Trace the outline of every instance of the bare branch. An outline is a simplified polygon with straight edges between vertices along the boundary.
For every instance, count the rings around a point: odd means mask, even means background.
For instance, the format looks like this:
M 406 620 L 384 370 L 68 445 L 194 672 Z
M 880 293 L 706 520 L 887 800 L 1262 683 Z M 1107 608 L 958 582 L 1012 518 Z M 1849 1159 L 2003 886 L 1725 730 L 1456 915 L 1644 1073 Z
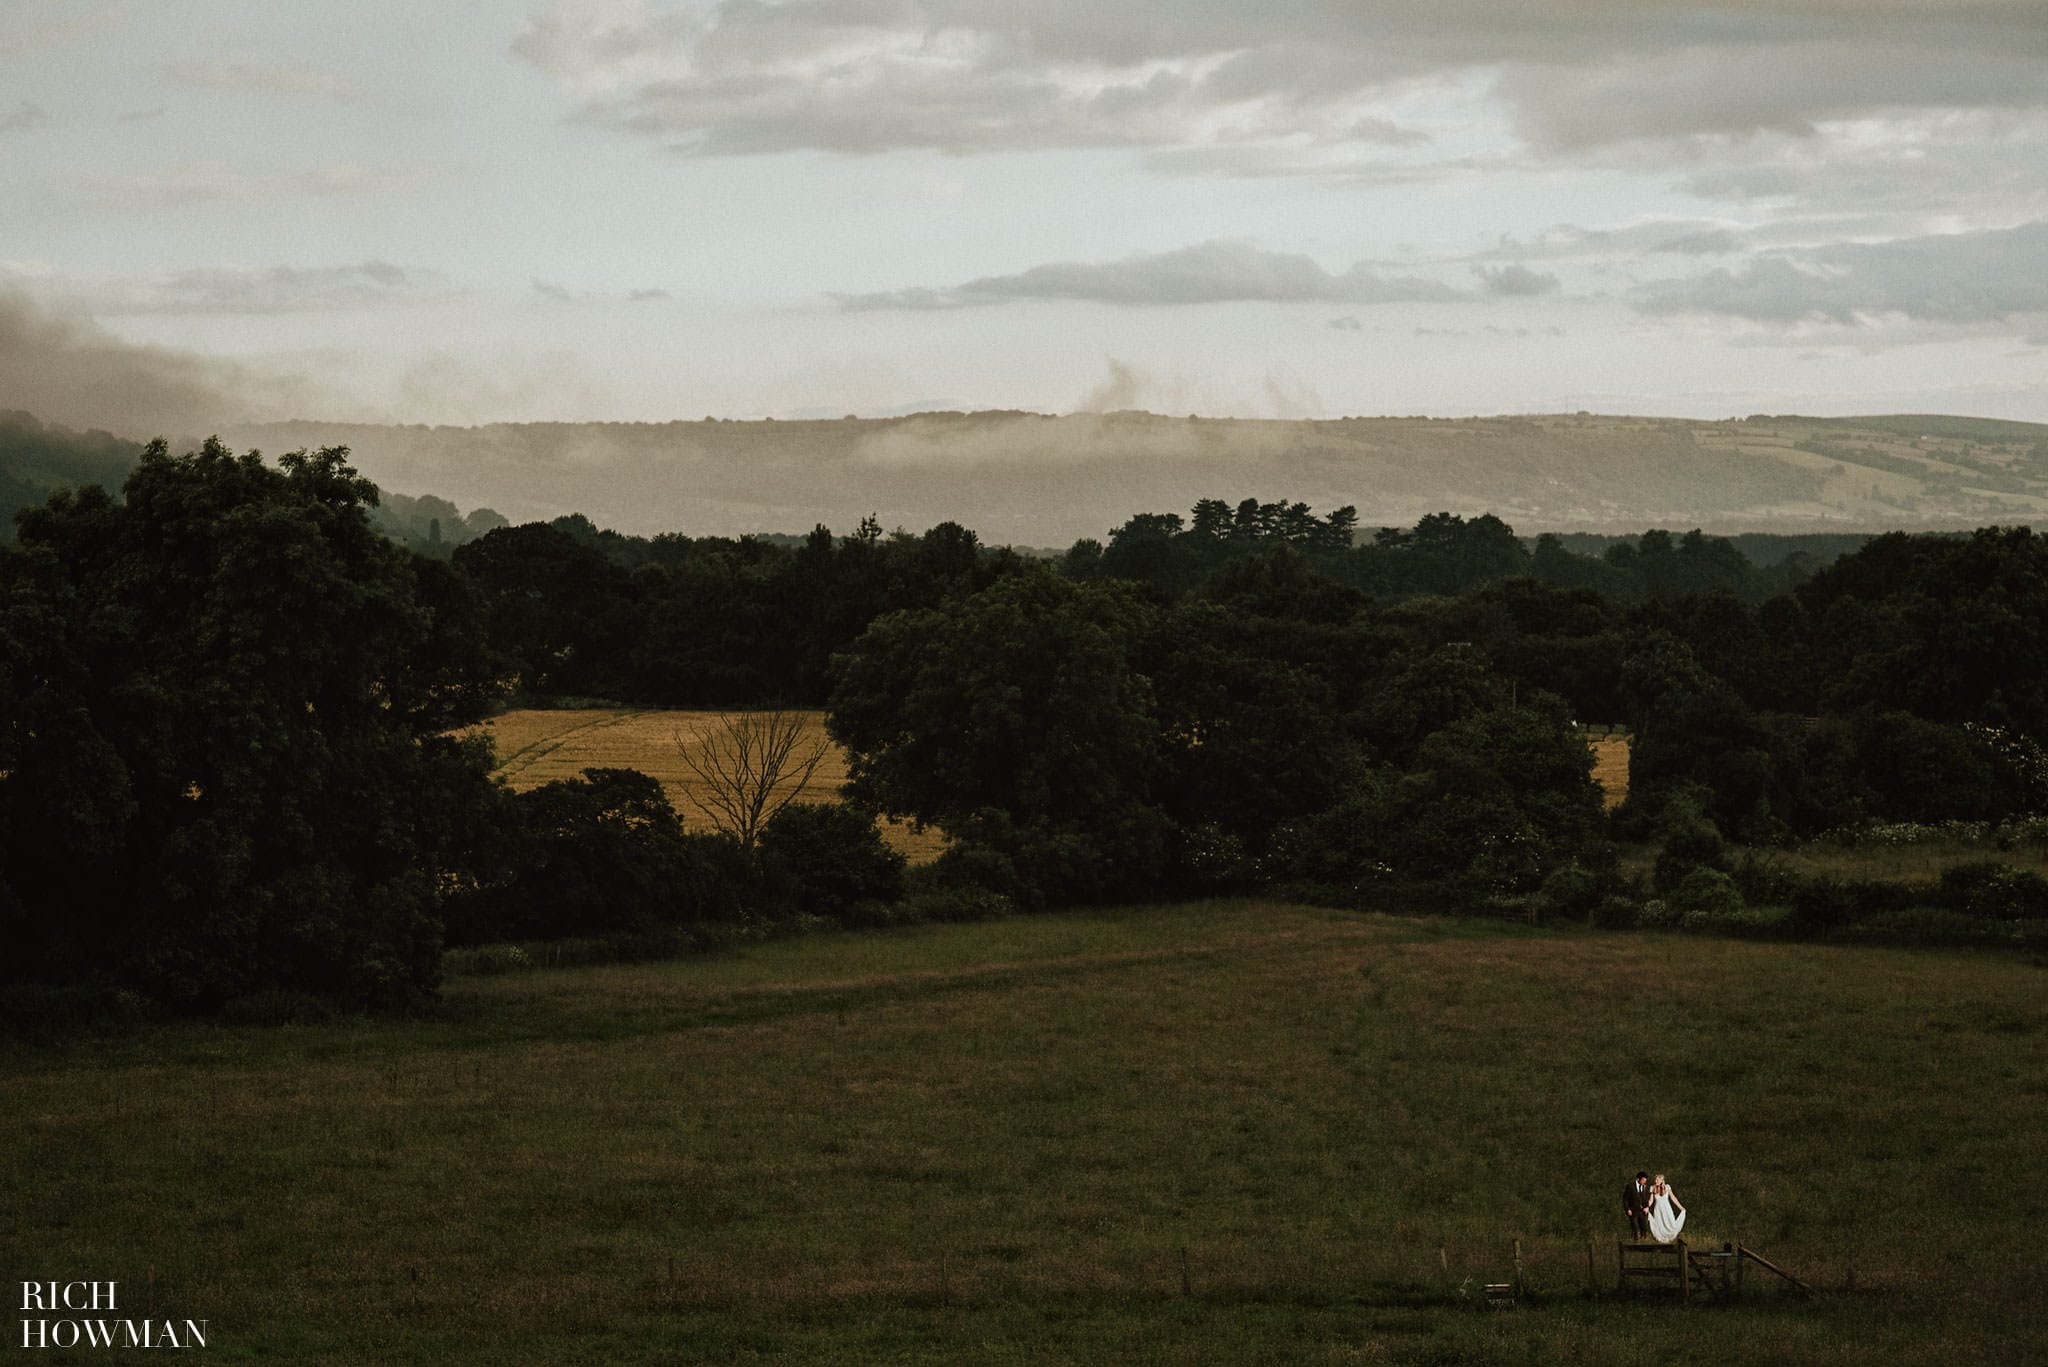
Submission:
M 812 729 L 805 714 L 776 711 L 733 714 L 701 741 L 676 731 L 673 738 L 684 764 L 702 785 L 700 796 L 715 827 L 751 849 L 765 824 L 803 793 L 832 747 L 828 738 Z

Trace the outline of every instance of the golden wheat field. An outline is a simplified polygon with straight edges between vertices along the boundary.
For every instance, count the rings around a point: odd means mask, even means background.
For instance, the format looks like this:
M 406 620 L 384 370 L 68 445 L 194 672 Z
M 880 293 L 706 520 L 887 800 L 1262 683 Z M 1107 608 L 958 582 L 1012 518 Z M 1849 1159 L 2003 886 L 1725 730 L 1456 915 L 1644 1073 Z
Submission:
M 734 715 L 731 711 L 620 709 L 513 710 L 471 728 L 492 736 L 498 761 L 497 774 L 520 792 L 553 781 L 577 778 L 588 767 L 632 768 L 660 780 L 689 830 L 709 830 L 714 826 L 701 794 L 702 782 L 685 761 L 683 749 L 701 745 Z M 882 828 L 885 839 L 915 862 L 930 862 L 945 848 L 945 836 L 936 830 L 916 831 L 903 823 L 884 822 Z M 800 801 L 837 801 L 846 775 L 846 755 L 834 744 L 800 796 Z M 809 736 L 824 736 L 822 711 L 802 711 Z
M 1588 743 L 1596 758 L 1592 777 L 1603 788 L 1603 804 L 1610 809 L 1619 806 L 1627 797 L 1629 786 L 1630 756 L 1630 739 L 1625 734 L 1588 737 Z
M 703 784 L 684 760 L 682 747 L 699 745 L 737 712 L 599 707 L 595 709 L 527 709 L 511 711 L 471 728 L 492 736 L 498 761 L 496 773 L 521 792 L 551 781 L 577 778 L 586 767 L 634 768 L 660 780 L 689 829 L 706 830 L 714 825 L 698 790 Z M 1619 806 L 1628 793 L 1630 741 L 1624 734 L 1587 737 L 1595 758 L 1594 779 L 1603 787 L 1606 807 Z M 930 862 L 945 848 L 946 837 L 935 829 L 918 832 L 903 823 L 884 822 L 882 828 L 885 839 L 915 862 Z M 844 752 L 833 745 L 802 795 L 804 801 L 836 801 L 847 771 Z M 823 711 L 804 710 L 807 734 L 823 735 Z

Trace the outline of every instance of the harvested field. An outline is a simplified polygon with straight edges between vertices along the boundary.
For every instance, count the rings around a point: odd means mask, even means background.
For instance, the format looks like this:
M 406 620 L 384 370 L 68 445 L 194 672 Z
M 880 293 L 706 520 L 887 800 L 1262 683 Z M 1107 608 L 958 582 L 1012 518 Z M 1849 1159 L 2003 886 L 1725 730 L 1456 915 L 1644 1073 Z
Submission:
M 1610 809 L 1617 807 L 1626 799 L 1629 787 L 1630 739 L 1626 734 L 1588 737 L 1588 743 L 1595 756 L 1593 779 L 1603 788 L 1603 804 Z
M 700 744 L 736 712 L 620 708 L 610 709 L 513 710 L 480 724 L 478 729 L 492 736 L 498 760 L 497 773 L 519 792 L 550 782 L 577 778 L 585 768 L 632 768 L 660 780 L 688 829 L 709 830 L 713 824 L 703 799 L 702 782 L 685 761 L 678 744 Z M 945 837 L 934 829 L 918 833 L 903 823 L 884 822 L 883 837 L 915 862 L 930 862 L 945 848 Z M 801 796 L 802 801 L 836 801 L 847 771 L 844 753 L 834 745 Z M 811 732 L 823 737 L 823 711 L 803 711 Z

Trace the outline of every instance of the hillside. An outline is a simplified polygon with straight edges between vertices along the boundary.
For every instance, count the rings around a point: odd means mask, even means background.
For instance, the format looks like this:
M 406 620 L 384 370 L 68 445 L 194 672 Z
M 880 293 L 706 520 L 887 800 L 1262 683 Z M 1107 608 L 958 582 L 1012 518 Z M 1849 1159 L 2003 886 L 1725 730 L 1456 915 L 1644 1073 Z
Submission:
M 821 421 L 515 424 L 462 428 L 298 422 L 231 429 L 223 437 L 272 452 L 310 445 L 349 444 L 367 474 L 388 488 L 431 491 L 464 506 L 487 505 L 522 520 L 576 509 L 619 531 L 707 533 L 805 529 L 819 521 L 845 531 L 871 511 L 887 526 L 924 527 L 949 519 L 977 529 L 986 541 L 1058 546 L 1103 532 L 1134 511 L 1186 509 L 1198 498 L 1286 497 L 1323 508 L 1355 504 L 1363 526 L 1408 524 L 1430 511 L 1495 512 L 1523 532 L 1701 526 L 1722 533 L 1949 527 L 2048 520 L 2048 426 L 1928 415 L 1845 420 L 1771 416 L 1718 422 L 1584 415 L 1460 419 L 1382 418 L 1300 421 L 1179 418 L 1140 413 L 1054 417 L 1020 413 L 926 413 L 907 417 Z
M 446 500 L 533 520 L 581 510 L 600 525 L 642 534 L 801 531 L 820 521 L 845 532 L 871 511 L 886 525 L 921 529 L 949 519 L 977 529 L 988 542 L 1058 547 L 1102 533 L 1134 511 L 1185 509 L 1199 497 L 1300 499 L 1321 508 L 1356 505 L 1362 526 L 1407 525 L 1430 511 L 1496 512 L 1522 532 L 1636 533 L 1649 526 L 1761 533 L 1937 528 L 2048 520 L 2048 425 L 1926 414 L 1831 420 L 1785 416 L 1719 422 L 1581 415 L 1457 419 L 1379 418 L 1303 421 L 1173 418 L 1143 413 L 1054 417 L 1020 413 L 926 413 L 907 417 L 821 421 L 505 424 L 468 428 L 293 422 L 224 429 L 229 444 L 269 453 L 341 443 L 388 494 L 387 522 L 424 545 L 431 513 L 451 543 L 496 524 L 496 514 L 469 528 Z M 25 413 L 0 416 L 0 513 L 41 499 L 49 488 L 85 479 L 117 482 L 141 443 L 44 427 Z M 396 490 L 429 495 L 417 510 Z

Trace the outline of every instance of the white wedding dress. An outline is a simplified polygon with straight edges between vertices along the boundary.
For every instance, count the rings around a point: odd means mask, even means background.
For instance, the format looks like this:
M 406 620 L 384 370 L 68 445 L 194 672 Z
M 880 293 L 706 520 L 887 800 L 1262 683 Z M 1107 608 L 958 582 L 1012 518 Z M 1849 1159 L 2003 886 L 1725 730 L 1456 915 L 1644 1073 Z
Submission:
M 1684 1225 L 1686 1213 L 1682 1208 L 1675 1207 L 1670 1194 L 1666 1192 L 1652 1196 L 1647 1212 L 1647 1221 L 1651 1235 L 1660 1243 L 1669 1243 L 1677 1239 Z

